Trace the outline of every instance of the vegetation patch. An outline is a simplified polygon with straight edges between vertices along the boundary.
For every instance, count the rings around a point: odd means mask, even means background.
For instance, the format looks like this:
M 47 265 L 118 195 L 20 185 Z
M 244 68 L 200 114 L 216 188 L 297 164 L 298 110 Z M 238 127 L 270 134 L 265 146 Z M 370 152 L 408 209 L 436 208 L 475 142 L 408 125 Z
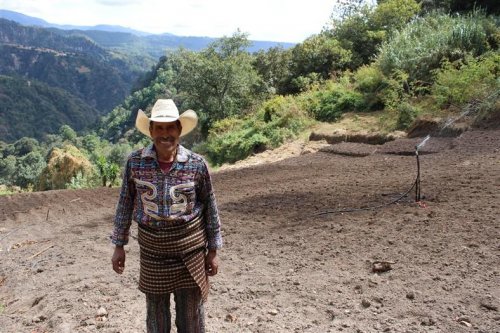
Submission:
M 292 97 L 287 97 L 279 96 L 261 105 L 256 112 L 252 113 L 242 120 L 234 118 L 226 119 L 216 123 L 211 131 L 205 144 L 195 147 L 196 150 L 206 155 L 211 163 L 215 165 L 220 165 L 227 162 L 232 163 L 258 152 L 271 148 L 275 148 L 281 144 L 286 140 L 294 138 L 309 125 L 313 122 L 307 115 L 306 111 L 301 109 L 300 107 Z
M 89 108 L 85 101 L 90 96 L 97 106 L 104 102 L 94 98 L 97 91 L 104 90 L 116 97 L 120 90 L 107 89 L 98 62 L 70 58 L 63 64 L 53 59 L 67 75 L 57 88 L 47 88 L 47 82 L 0 75 L 0 132 L 10 143 L 0 142 L 0 184 L 19 186 L 24 189 L 75 188 L 118 185 L 121 167 L 130 151 L 148 144 L 151 140 L 134 130 L 134 121 L 139 108 L 147 113 L 158 98 L 172 98 L 181 112 L 188 109 L 195 110 L 199 117 L 199 127 L 182 140 L 182 144 L 204 155 L 215 166 L 232 163 L 268 149 L 273 149 L 297 137 L 338 141 L 381 143 L 409 133 L 413 135 L 456 135 L 472 124 L 487 128 L 499 120 L 500 28 L 497 7 L 481 1 L 482 9 L 473 8 L 460 1 L 385 0 L 368 7 L 364 1 L 348 1 L 340 2 L 336 13 L 321 32 L 288 49 L 276 47 L 254 53 L 247 52 L 251 44 L 247 34 L 237 31 L 231 36 L 216 40 L 197 52 L 185 49 L 169 50 L 150 71 L 135 83 L 131 94 L 101 120 L 96 130 L 91 124 L 101 113 L 101 107 Z M 71 35 L 64 38 L 50 35 L 47 45 L 40 45 L 38 38 L 27 49 L 2 44 L 4 68 L 10 68 L 14 58 L 22 68 L 22 53 L 29 59 L 35 59 L 27 50 L 52 49 L 69 54 L 87 43 Z M 127 57 L 116 48 L 111 56 L 97 46 L 92 53 L 105 62 L 112 61 L 120 68 Z M 86 84 L 75 92 L 81 99 L 73 98 L 73 92 L 62 91 L 76 75 Z M 21 32 L 19 36 L 44 35 L 43 31 L 13 26 Z M 41 52 L 36 65 L 47 63 L 54 54 L 50 52 Z M 130 82 L 131 72 L 127 70 L 109 78 Z M 429 119 L 437 119 L 434 127 L 422 125 Z M 133 45 L 132 41 L 118 41 L 122 45 Z M 26 112 L 7 112 L 15 107 Z M 35 137 L 18 139 L 18 135 Z M 66 48 L 56 47 L 67 42 Z M 95 38 L 105 37 L 96 32 Z
M 62 149 L 58 148 L 54 148 L 49 154 L 48 158 L 47 165 L 40 175 L 37 186 L 37 190 L 57 189 L 61 189 L 65 188 L 67 183 L 70 183 L 73 177 L 77 176 L 77 174 L 87 175 L 92 173 L 93 167 L 86 157 L 75 147 L 70 145 L 66 145 Z

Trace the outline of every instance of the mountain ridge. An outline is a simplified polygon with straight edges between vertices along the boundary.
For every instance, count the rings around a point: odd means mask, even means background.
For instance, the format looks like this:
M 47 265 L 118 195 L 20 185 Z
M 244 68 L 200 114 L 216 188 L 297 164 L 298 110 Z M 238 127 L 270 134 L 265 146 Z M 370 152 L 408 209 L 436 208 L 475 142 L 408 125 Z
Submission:
M 97 120 L 99 116 L 107 114 L 129 94 L 133 84 L 143 72 L 134 69 L 130 59 L 123 59 L 103 48 L 86 36 L 65 36 L 41 27 L 24 26 L 12 21 L 0 18 L 0 75 L 5 78 L 0 82 L 0 112 L 4 122 L 10 119 L 17 119 L 9 125 L 0 124 L 0 140 L 14 141 L 26 135 L 40 139 L 46 134 L 55 133 L 64 122 L 76 130 L 82 130 Z M 16 114 L 25 114 L 22 122 L 18 120 Z M 23 126 L 28 127 L 29 131 L 24 130 Z M 54 121 L 47 122 L 48 118 Z
M 71 117 L 54 117 L 68 120 L 67 124 L 76 130 L 87 129 L 96 118 L 107 114 L 124 100 L 133 90 L 141 75 L 145 75 L 168 51 L 182 48 L 194 51 L 201 51 L 218 39 L 217 38 L 190 36 L 178 36 L 167 33 L 154 35 L 119 26 L 101 25 L 90 27 L 52 24 L 42 19 L 7 10 L 0 9 L 0 75 L 17 79 L 13 81 L 3 80 L 0 92 L 6 99 L 0 101 L 0 108 L 5 119 L 10 119 L 17 113 L 24 112 L 23 100 L 43 101 L 46 115 L 53 109 L 56 115 L 64 112 L 59 107 L 66 105 L 72 105 L 67 111 L 72 113 Z M 40 139 L 46 134 L 57 132 L 60 123 L 56 120 L 52 126 L 46 123 L 31 105 L 28 118 L 33 122 L 42 121 L 45 125 L 38 128 L 37 132 L 22 130 L 16 126 L 0 126 L 0 140 L 14 141 L 26 135 Z M 250 53 L 280 45 L 284 49 L 295 44 L 260 41 L 249 41 L 254 44 L 246 50 Z M 10 83 L 22 88 L 17 92 L 9 88 Z M 54 93 L 51 88 L 62 89 L 68 93 Z M 57 97 L 61 101 L 51 101 L 47 94 Z M 68 100 L 74 96 L 79 102 L 72 103 Z M 26 89 L 29 81 L 37 83 Z M 80 110 L 83 114 L 77 115 Z
M 219 38 L 204 36 L 181 36 L 173 34 L 167 32 L 159 34 L 155 34 L 137 30 L 130 28 L 117 25 L 111 25 L 101 24 L 94 26 L 63 25 L 51 23 L 39 18 L 13 11 L 0 9 L 0 18 L 11 20 L 23 25 L 29 25 L 40 26 L 46 28 L 54 28 L 62 30 L 77 30 L 86 35 L 88 31 L 97 31 L 114 33 L 118 32 L 131 34 L 135 36 L 151 40 L 151 44 L 158 43 L 172 49 L 182 46 L 194 51 L 198 51 L 204 48 L 209 44 Z M 258 40 L 251 40 L 252 44 L 248 49 L 249 52 L 253 52 L 279 45 L 286 49 L 294 46 L 296 43 L 274 41 Z M 153 54 L 155 57 L 163 55 L 155 51 Z
M 51 23 L 43 19 L 32 16 L 27 15 L 19 12 L 8 10 L 0 9 L 0 18 L 11 20 L 23 25 L 27 25 L 38 26 L 46 28 L 57 28 L 67 30 L 98 30 L 114 32 L 122 32 L 135 34 L 141 36 L 150 35 L 150 33 L 145 32 L 126 27 L 121 26 L 117 25 L 113 25 L 101 24 L 93 26 L 85 26 L 62 24 L 64 25 L 59 24 Z

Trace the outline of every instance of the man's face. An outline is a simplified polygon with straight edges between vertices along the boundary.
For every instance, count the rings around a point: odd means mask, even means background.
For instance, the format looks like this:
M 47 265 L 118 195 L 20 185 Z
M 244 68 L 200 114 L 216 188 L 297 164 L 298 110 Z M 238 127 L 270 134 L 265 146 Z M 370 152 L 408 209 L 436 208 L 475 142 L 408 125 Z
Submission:
M 175 152 L 176 148 L 179 143 L 179 139 L 181 131 L 180 123 L 176 122 L 152 122 L 150 126 L 150 134 L 153 140 L 155 146 L 158 151 L 163 154 L 172 154 Z

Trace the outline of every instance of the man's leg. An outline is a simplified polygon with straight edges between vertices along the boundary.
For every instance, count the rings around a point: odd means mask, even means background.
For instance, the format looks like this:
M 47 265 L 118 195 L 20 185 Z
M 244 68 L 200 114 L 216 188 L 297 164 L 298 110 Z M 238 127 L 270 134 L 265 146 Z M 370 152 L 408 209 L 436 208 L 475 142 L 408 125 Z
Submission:
M 204 316 L 204 308 L 201 293 L 199 288 L 191 288 L 187 289 L 181 289 L 174 292 L 174 298 L 176 305 L 176 324 L 178 333 L 205 333 Z
M 147 333 L 170 333 L 171 329 L 170 297 L 170 294 L 158 295 L 150 294 L 146 294 L 147 316 L 146 322 L 147 326 Z

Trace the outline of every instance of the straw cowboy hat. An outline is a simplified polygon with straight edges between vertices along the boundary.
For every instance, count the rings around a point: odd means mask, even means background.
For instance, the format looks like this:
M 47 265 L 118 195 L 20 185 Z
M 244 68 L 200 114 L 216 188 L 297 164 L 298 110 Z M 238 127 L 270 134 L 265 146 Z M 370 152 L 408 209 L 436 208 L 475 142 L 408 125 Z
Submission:
M 191 132 L 196 127 L 198 119 L 196 113 L 192 110 L 187 110 L 180 115 L 176 106 L 172 99 L 158 99 L 152 109 L 150 118 L 141 110 L 139 110 L 136 120 L 136 126 L 138 130 L 146 136 L 150 137 L 149 127 L 150 121 L 157 122 L 172 122 L 179 120 L 182 126 L 182 130 L 179 136 L 183 136 Z

